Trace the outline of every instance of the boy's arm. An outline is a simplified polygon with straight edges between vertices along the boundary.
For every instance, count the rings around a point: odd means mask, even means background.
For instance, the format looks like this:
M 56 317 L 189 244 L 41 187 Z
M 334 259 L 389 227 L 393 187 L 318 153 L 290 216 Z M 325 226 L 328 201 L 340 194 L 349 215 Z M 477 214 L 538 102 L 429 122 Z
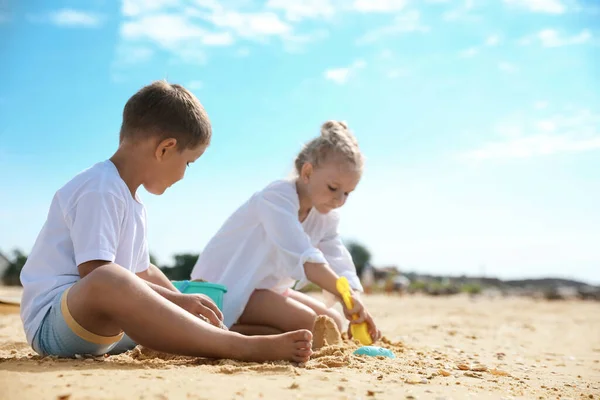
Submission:
M 156 265 L 150 264 L 149 268 L 143 271 L 135 274 L 139 277 L 146 281 L 151 288 L 164 297 L 170 300 L 172 293 L 180 293 L 171 282 L 165 275 Z
M 194 305 L 188 303 L 194 303 L 195 301 L 194 297 L 199 295 L 185 295 L 179 292 L 176 288 L 161 270 L 156 266 L 150 263 L 149 268 L 136 274 L 136 275 L 144 280 L 150 288 L 166 299 L 183 308 L 188 310 L 194 307 Z M 215 326 L 222 326 L 223 315 L 214 302 L 207 296 L 202 295 L 203 299 L 203 304 L 211 309 L 220 323 Z

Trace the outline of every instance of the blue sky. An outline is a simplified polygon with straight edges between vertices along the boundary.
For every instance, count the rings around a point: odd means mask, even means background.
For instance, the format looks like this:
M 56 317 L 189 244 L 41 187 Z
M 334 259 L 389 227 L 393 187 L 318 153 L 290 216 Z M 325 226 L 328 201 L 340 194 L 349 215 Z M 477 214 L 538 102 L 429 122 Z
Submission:
M 45 218 L 53 193 L 75 174 L 115 152 L 123 104 L 140 87 L 159 78 L 186 85 L 203 101 L 213 124 L 214 140 L 206 154 L 188 170 L 187 177 L 160 198 L 141 192 L 149 213 L 149 243 L 161 263 L 170 263 L 173 252 L 200 251 L 227 216 L 251 194 L 269 182 L 288 175 L 302 143 L 318 134 L 320 124 L 328 119 L 347 120 L 368 160 L 363 180 L 342 211 L 343 237 L 358 240 L 370 247 L 377 265 L 397 264 L 407 270 L 436 273 L 493 275 L 504 277 L 564 276 L 600 283 L 600 59 L 600 6 L 591 0 L 320 0 L 216 1 L 212 0 L 20 1 L 0 0 L 0 75 L 0 170 L 4 187 L 0 192 L 0 249 L 6 253 L 16 247 L 29 251 Z

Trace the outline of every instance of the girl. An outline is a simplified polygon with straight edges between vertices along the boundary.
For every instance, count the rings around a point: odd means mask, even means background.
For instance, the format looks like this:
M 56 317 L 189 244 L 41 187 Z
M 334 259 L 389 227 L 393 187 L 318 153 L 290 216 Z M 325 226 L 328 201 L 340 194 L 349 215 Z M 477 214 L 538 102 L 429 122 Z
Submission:
M 344 122 L 328 121 L 322 125 L 321 135 L 306 144 L 295 160 L 296 176 L 292 179 L 275 181 L 254 195 L 232 214 L 202 252 L 191 274 L 192 279 L 202 279 L 224 285 L 229 290 L 224 298 L 224 322 L 231 330 L 248 335 L 281 333 L 301 329 L 312 330 L 317 316 L 324 315 L 332 317 L 341 331 L 343 322 L 342 316 L 332 308 L 333 302 L 326 304 L 292 289 L 297 280 L 302 287 L 310 281 L 322 288 L 329 299 L 341 301 L 335 285 L 339 276 L 346 276 L 353 290 L 354 309 L 348 310 L 344 305 L 344 314 L 349 321 L 354 313 L 360 316 L 356 323 L 367 321 L 373 341 L 381 335 L 357 294 L 363 290 L 350 254 L 342 243 L 338 231 L 339 216 L 336 210 L 342 206 L 361 178 L 363 159 L 356 140 Z

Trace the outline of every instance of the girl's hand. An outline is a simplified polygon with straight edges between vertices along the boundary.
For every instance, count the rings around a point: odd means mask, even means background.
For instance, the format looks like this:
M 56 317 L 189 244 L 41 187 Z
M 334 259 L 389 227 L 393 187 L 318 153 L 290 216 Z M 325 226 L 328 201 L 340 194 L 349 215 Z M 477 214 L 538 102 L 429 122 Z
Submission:
M 367 323 L 368 330 L 370 334 L 373 341 L 374 342 L 378 341 L 381 337 L 381 332 L 376 326 L 372 317 L 369 313 L 364 306 L 357 293 L 355 291 L 352 295 L 354 308 L 352 310 L 348 310 L 345 306 L 345 304 L 343 308 L 345 316 L 350 322 L 348 329 L 348 334 L 349 338 L 352 338 L 351 329 L 351 324 L 358 324 L 363 322 Z M 354 320 L 352 318 L 353 314 L 358 314 L 358 319 Z

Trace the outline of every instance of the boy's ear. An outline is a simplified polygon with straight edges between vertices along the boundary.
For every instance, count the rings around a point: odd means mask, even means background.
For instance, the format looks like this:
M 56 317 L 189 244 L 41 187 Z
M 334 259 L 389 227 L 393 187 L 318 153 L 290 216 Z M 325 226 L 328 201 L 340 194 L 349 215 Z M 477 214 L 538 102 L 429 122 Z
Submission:
M 162 160 L 165 156 L 173 150 L 176 150 L 177 146 L 177 140 L 174 138 L 169 138 L 163 140 L 159 142 L 155 150 L 155 156 L 158 160 Z
M 309 181 L 313 171 L 313 167 L 311 163 L 307 162 L 302 166 L 302 167 L 300 175 L 301 178 L 304 183 L 308 183 L 308 181 Z

